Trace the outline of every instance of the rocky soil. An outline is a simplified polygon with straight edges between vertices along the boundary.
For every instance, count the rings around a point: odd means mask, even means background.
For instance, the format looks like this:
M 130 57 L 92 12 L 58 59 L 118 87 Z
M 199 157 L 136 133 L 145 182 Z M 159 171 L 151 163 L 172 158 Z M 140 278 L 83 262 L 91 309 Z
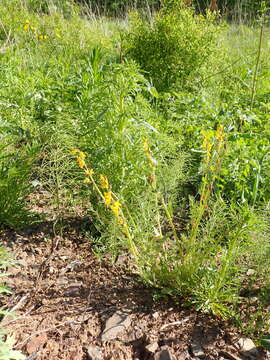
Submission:
M 1 306 L 16 313 L 16 318 L 5 316 L 2 322 L 13 340 L 15 349 L 21 350 L 29 360 L 61 359 L 92 360 L 110 359 L 117 360 L 184 360 L 207 359 L 231 360 L 246 359 L 270 359 L 270 354 L 255 345 L 253 341 L 245 338 L 229 324 L 216 318 L 197 313 L 167 301 L 153 301 L 153 291 L 141 284 L 135 274 L 127 270 L 129 258 L 122 254 L 114 264 L 108 259 L 99 259 L 92 253 L 91 244 L 74 231 L 66 231 L 63 239 L 53 236 L 50 224 L 44 224 L 22 232 L 6 231 L 0 233 L 0 238 L 4 246 L 12 251 L 17 264 L 9 269 L 9 286 L 14 293 L 0 297 Z

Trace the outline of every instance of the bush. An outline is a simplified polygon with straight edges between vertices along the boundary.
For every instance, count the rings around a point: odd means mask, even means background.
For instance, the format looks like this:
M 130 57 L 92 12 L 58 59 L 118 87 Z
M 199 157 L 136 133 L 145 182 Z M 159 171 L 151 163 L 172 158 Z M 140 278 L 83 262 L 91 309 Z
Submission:
M 18 127 L 2 126 L 1 129 L 2 130 L 0 151 L 0 191 L 1 195 L 0 200 L 0 227 L 4 225 L 14 228 L 21 226 L 26 221 L 25 200 L 31 190 L 30 183 L 30 174 L 31 166 L 35 150 L 28 145 L 28 142 L 31 142 L 30 133 Z
M 215 50 L 216 46 L 217 33 L 219 32 L 219 27 L 215 25 L 213 16 L 209 14 L 205 17 L 199 15 L 195 15 L 191 9 L 184 8 L 176 2 L 171 6 L 165 7 L 155 15 L 152 22 L 150 23 L 137 13 L 131 14 L 130 21 L 130 30 L 127 36 L 126 47 L 126 56 L 135 60 L 146 73 L 148 77 L 152 79 L 154 85 L 158 90 L 167 91 L 175 87 L 184 86 L 195 78 L 202 65 L 206 63 Z
M 154 111 L 147 100 L 145 95 L 151 91 L 150 85 L 138 71 L 138 67 L 134 63 L 126 64 L 113 64 L 105 67 L 94 65 L 98 60 L 93 59 L 98 56 L 93 54 L 81 68 L 81 74 L 77 76 L 78 82 L 77 86 L 83 90 L 79 96 L 81 109 L 81 116 L 77 127 L 78 141 L 76 146 L 85 152 L 96 174 L 104 174 L 109 177 L 111 186 L 120 199 L 129 205 L 131 214 L 136 217 L 142 218 L 142 203 L 148 210 L 152 205 L 145 200 L 149 198 L 149 188 L 147 178 L 149 174 L 149 166 L 145 158 L 143 147 L 145 139 L 149 139 L 157 154 L 157 160 L 164 162 L 164 171 L 168 167 L 165 163 L 165 157 L 170 166 L 176 156 L 181 157 L 176 152 L 176 144 L 173 144 L 167 136 L 163 134 L 163 118 Z M 140 220 L 148 226 L 146 217 L 151 217 L 152 210 L 149 210 L 149 215 L 145 214 L 145 218 Z M 98 204 L 92 195 L 91 201 L 95 208 Z M 104 228 L 108 234 L 109 228 L 107 224 Z M 103 213 L 102 206 L 99 212 Z

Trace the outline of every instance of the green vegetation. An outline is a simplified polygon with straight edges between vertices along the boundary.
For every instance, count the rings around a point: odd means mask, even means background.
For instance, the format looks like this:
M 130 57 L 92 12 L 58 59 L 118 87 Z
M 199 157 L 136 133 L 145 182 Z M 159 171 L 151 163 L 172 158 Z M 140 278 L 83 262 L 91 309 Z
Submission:
M 214 25 L 214 17 L 208 14 L 207 17 L 199 16 L 194 17 L 191 9 L 183 8 L 181 4 L 177 2 L 171 6 L 162 8 L 153 18 L 151 22 L 135 13 L 132 18 L 131 24 L 128 33 L 126 55 L 134 59 L 146 73 L 146 76 L 150 78 L 158 91 L 170 91 L 172 88 L 175 91 L 185 87 L 195 81 L 203 65 L 207 66 L 210 62 L 210 58 L 217 50 L 217 40 L 220 29 L 217 25 Z
M 270 139 L 269 112 L 270 107 L 269 46 L 266 7 L 259 13 L 260 23 L 252 26 L 221 23 L 214 15 L 195 15 L 192 10 L 169 1 L 154 15 L 133 12 L 127 20 L 112 20 L 101 18 L 87 18 L 88 11 L 70 1 L 29 1 L 6 0 L 0 10 L 0 190 L 0 226 L 16 229 L 41 220 L 31 209 L 39 202 L 41 194 L 46 194 L 44 216 L 53 220 L 55 233 L 64 235 L 66 219 L 79 213 L 91 215 L 91 229 L 86 234 L 93 243 L 97 253 L 110 252 L 113 256 L 129 250 L 141 280 L 156 290 L 156 298 L 171 296 L 178 302 L 205 312 L 235 319 L 246 333 L 261 336 L 266 332 L 267 317 L 263 312 L 269 301 L 266 290 L 269 286 L 270 252 L 268 221 L 270 194 L 268 183 L 270 179 L 269 156 Z M 258 311 L 249 323 L 249 295 L 255 285 L 259 288 Z M 255 327 L 256 317 L 264 319 Z M 240 302 L 242 311 L 238 312 Z

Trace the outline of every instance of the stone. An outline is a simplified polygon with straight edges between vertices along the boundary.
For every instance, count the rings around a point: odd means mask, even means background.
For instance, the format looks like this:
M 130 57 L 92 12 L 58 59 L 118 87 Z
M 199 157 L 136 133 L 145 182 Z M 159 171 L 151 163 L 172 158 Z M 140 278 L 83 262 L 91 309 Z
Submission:
M 69 297 L 79 297 L 81 295 L 82 285 L 81 283 L 72 283 L 74 284 L 70 284 L 66 289 L 64 293 L 64 296 Z
M 41 188 L 42 184 L 41 182 L 37 180 L 33 180 L 32 182 L 31 180 L 31 184 L 33 187 L 37 187 L 40 186 Z
M 158 312 L 154 312 L 152 315 L 152 316 L 154 319 L 158 319 L 159 317 L 159 313 Z
M 67 270 L 65 271 L 73 271 L 77 268 L 82 264 L 82 262 L 78 260 L 76 260 L 72 262 L 67 265 L 65 269 Z
M 68 279 L 63 277 L 59 277 L 56 282 L 57 285 L 60 286 L 65 286 L 69 283 Z
M 34 360 L 38 359 L 39 355 L 40 354 L 33 354 L 29 356 L 28 355 L 27 360 Z
M 28 265 L 27 261 L 23 259 L 19 259 L 21 260 L 17 260 L 16 263 L 17 264 L 22 267 L 27 267 Z
M 254 275 L 255 271 L 254 269 L 248 269 L 246 274 L 247 276 L 251 276 Z
M 101 348 L 98 347 L 93 345 L 91 345 L 86 348 L 86 350 L 88 355 L 90 359 L 91 360 L 103 360 L 103 356 Z
M 128 262 L 129 264 L 130 258 L 128 254 L 121 254 L 117 257 L 116 264 L 118 266 L 127 266 Z
M 205 353 L 204 353 L 203 349 L 199 343 L 200 342 L 195 342 L 194 340 L 191 344 L 191 351 L 194 356 L 201 359 L 205 357 Z
M 153 342 L 155 343 L 152 343 L 146 346 L 145 349 L 150 353 L 155 353 L 159 346 L 157 342 Z
M 256 346 L 252 340 L 248 338 L 244 338 L 244 337 L 239 339 L 238 343 L 237 343 L 240 349 L 240 351 L 243 355 L 255 358 L 259 355 L 259 353 L 256 347 Z
M 115 340 L 119 334 L 125 330 L 130 326 L 131 322 L 130 316 L 127 312 L 122 310 L 118 310 L 106 321 L 105 328 L 101 336 L 101 340 L 104 342 L 105 341 Z

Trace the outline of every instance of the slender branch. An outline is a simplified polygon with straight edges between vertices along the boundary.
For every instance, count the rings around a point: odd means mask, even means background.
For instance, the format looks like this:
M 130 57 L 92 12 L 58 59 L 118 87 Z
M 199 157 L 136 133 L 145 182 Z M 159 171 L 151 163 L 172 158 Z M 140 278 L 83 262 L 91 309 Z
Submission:
M 251 102 L 251 109 L 253 108 L 255 95 L 256 91 L 256 87 L 258 72 L 261 54 L 262 46 L 263 35 L 264 27 L 265 14 L 262 15 L 260 31 L 259 43 L 258 47 L 256 63 L 255 68 L 252 85 Z

